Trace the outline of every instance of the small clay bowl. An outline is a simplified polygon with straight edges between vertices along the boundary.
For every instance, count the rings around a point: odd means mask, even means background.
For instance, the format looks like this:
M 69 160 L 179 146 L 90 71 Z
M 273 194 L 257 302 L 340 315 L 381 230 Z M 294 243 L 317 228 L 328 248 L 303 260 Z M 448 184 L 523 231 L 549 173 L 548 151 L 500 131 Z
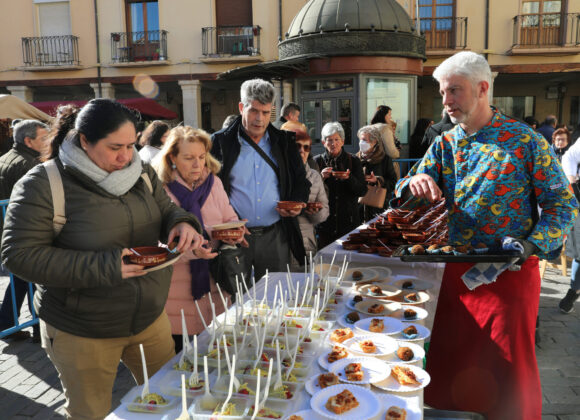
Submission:
M 130 248 L 140 255 L 133 254 L 129 255 L 129 259 L 131 263 L 140 265 L 145 266 L 153 266 L 158 265 L 166 261 L 170 252 L 166 248 L 147 246 L 142 247 L 138 247 Z
M 341 179 L 347 179 L 350 175 L 351 174 L 347 171 L 332 171 L 332 175 L 334 178 Z
M 224 229 L 222 230 L 213 230 L 211 235 L 213 240 L 237 240 L 241 238 L 244 234 L 244 230 L 238 229 Z
M 306 209 L 311 210 L 313 210 L 322 209 L 323 205 L 322 203 L 318 202 L 310 202 L 308 203 L 307 204 Z
M 425 241 L 426 237 L 427 236 L 423 233 L 407 232 L 403 232 L 402 234 L 403 238 L 407 240 L 411 243 L 420 243 Z
M 361 246 L 361 244 L 359 243 L 355 243 L 348 241 L 343 241 L 342 244 L 343 249 L 348 250 L 353 250 L 351 251 L 358 250 Z
M 359 253 L 372 254 L 376 252 L 377 248 L 376 246 L 363 245 L 359 247 L 358 250 Z
M 303 207 L 303 203 L 299 202 L 291 201 L 280 201 L 276 204 L 278 208 L 284 210 L 301 210 Z
M 379 247 L 377 250 L 378 254 L 383 257 L 391 257 L 394 251 L 391 249 L 387 247 Z

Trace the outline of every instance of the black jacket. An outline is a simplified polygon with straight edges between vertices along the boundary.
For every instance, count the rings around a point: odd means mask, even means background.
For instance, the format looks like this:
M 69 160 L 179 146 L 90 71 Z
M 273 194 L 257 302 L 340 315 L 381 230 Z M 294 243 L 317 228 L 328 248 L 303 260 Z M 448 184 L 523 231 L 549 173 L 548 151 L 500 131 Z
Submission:
M 367 186 L 363 172 L 361 162 L 357 157 L 350 154 L 343 149 L 340 154 L 336 159 L 332 159 L 327 152 L 314 157 L 321 171 L 327 167 L 331 167 L 337 171 L 345 171 L 350 168 L 351 174 L 347 180 L 340 180 L 331 176 L 324 181 L 328 194 L 330 213 L 328 219 L 316 228 L 327 236 L 336 239 L 344 235 L 359 226 L 360 222 L 358 198 L 365 195 L 367 191 Z
M 311 183 L 306 178 L 305 169 L 295 143 L 295 133 L 276 129 L 271 123 L 267 129 L 272 145 L 272 153 L 278 165 L 280 177 L 279 181 L 280 189 L 280 198 L 284 201 L 293 201 L 308 202 Z M 225 190 L 229 197 L 231 189 L 230 173 L 239 155 L 241 148 L 238 138 L 238 134 L 241 127 L 241 117 L 238 117 L 230 126 L 217 132 L 212 135 L 212 144 L 211 154 L 222 163 L 222 168 L 218 175 L 222 181 Z M 282 218 L 289 242 L 290 248 L 298 261 L 303 261 L 305 254 L 304 246 L 297 219 L 298 218 Z
M 381 186 L 387 189 L 387 194 L 385 204 L 388 208 L 388 203 L 394 190 L 397 179 L 397 175 L 393 166 L 392 159 L 386 154 L 383 159 L 378 162 L 374 163 L 365 160 L 361 160 L 364 175 L 370 175 L 372 171 L 379 180 Z M 364 221 L 368 221 L 383 211 L 383 208 L 378 208 L 361 205 L 361 211 L 364 211 L 364 215 L 362 212 L 361 214 Z
M 17 181 L 21 178 L 31 169 L 39 163 L 39 153 L 23 144 L 19 143 L 14 143 L 12 149 L 0 157 L 0 200 L 9 199 L 13 188 Z
M 440 136 L 444 132 L 450 130 L 455 126 L 446 112 L 441 121 L 428 127 L 423 138 L 422 143 L 422 147 L 426 152 L 434 141 L 436 137 Z

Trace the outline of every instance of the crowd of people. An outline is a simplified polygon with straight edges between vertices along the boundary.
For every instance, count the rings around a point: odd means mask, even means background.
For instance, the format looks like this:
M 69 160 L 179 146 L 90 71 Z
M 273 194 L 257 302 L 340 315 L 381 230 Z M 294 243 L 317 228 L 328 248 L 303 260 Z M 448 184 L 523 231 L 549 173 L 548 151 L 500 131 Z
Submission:
M 300 106 L 287 102 L 278 121 L 269 123 L 276 92 L 272 84 L 261 79 L 245 80 L 240 89 L 239 114 L 228 116 L 221 130 L 212 134 L 191 126 L 172 127 L 157 120 L 138 134 L 136 113 L 110 99 L 94 99 L 81 108 L 61 106 L 52 127 L 30 119 L 14 125 L 14 146 L 0 158 L 0 199 L 10 199 L 2 230 L 1 261 L 13 274 L 18 314 L 31 281 L 36 287 L 34 302 L 40 321 L 36 334 L 58 371 L 66 397 L 66 412 L 72 418 L 103 418 L 110 411 L 112 388 L 119 360 L 128 366 L 138 383 L 143 382 L 139 344 L 143 344 L 149 374 L 153 374 L 182 349 L 182 309 L 191 335 L 200 333 L 212 315 L 222 313 L 236 297 L 230 272 L 216 271 L 215 260 L 224 267 L 236 260 L 235 274 L 251 288 L 250 278 L 260 279 L 267 271 L 303 270 L 306 258 L 381 213 L 395 194 L 400 203 L 412 195 L 433 201 L 445 196 L 453 210 L 449 218 L 450 241 L 464 244 L 491 244 L 499 237 L 511 235 L 523 250 L 520 272 L 503 271 L 494 284 L 467 291 L 462 277 L 473 266 L 455 263 L 446 267 L 437 310 L 427 367 L 433 380 L 424 397 L 433 407 L 484 412 L 494 419 L 539 418 L 541 399 L 533 342 L 540 283 L 537 257 L 553 258 L 558 252 L 578 210 L 567 184 L 579 181 L 580 143 L 573 144 L 570 131 L 550 116 L 536 129 L 508 117 L 489 105 L 490 69 L 484 58 L 474 53 L 460 53 L 444 61 L 433 73 L 443 93 L 444 112 L 440 122 L 420 118 L 410 139 L 413 156 L 421 160 L 403 179 L 394 160 L 400 157 L 401 146 L 390 106 L 379 105 L 369 124 L 358 129 L 358 153 L 345 151 L 345 128 L 338 122 L 328 122 L 321 128 L 322 153 L 312 156 L 312 139 L 300 118 Z M 172 270 L 151 271 L 126 259 L 136 246 L 165 244 L 183 254 Z M 574 258 L 570 291 L 559 304 L 562 312 L 570 312 L 580 292 L 580 226 L 574 225 L 566 252 Z M 239 221 L 239 238 L 220 241 L 210 239 L 213 225 Z M 0 330 L 14 325 L 12 302 L 8 290 L 0 309 Z M 490 205 L 500 206 L 507 221 L 500 226 Z M 474 329 L 467 312 L 488 329 Z M 465 354 L 451 358 L 459 339 Z M 496 140 L 500 131 L 512 135 L 500 145 Z M 504 355 L 517 350 L 518 357 L 506 361 Z M 564 170 L 558 164 L 536 165 L 561 159 Z M 501 197 L 495 193 L 498 186 L 508 190 Z M 286 209 L 280 202 L 302 203 Z M 493 400 L 484 390 L 493 385 Z M 514 170 L 505 171 L 507 159 Z M 530 201 L 521 200 L 522 195 L 536 198 Z M 466 158 L 456 162 L 457 152 Z

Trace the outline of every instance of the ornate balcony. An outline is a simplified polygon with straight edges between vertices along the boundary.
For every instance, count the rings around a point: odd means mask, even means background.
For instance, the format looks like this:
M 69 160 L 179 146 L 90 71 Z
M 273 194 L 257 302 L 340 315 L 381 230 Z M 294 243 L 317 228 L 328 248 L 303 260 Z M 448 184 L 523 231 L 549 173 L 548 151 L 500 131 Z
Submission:
M 49 70 L 57 65 L 61 70 L 61 67 L 80 67 L 78 41 L 78 37 L 71 35 L 64 35 L 62 36 L 28 37 L 22 38 L 22 44 L 23 60 L 25 67 L 33 69 Z
M 205 58 L 216 58 L 231 57 L 250 56 L 260 56 L 260 26 L 220 26 L 218 27 L 208 27 L 202 28 L 202 53 Z
M 167 31 L 162 30 L 156 31 L 144 31 L 111 33 L 111 55 L 113 63 L 162 62 L 168 60 L 167 49 Z
M 453 54 L 456 49 L 465 49 L 467 44 L 467 27 L 468 17 L 442 17 L 440 18 L 420 18 L 420 33 L 425 36 L 426 42 L 426 55 L 439 55 L 438 52 L 449 51 L 447 55 Z
M 515 50 L 521 49 L 520 53 L 529 53 L 533 50 L 540 53 L 545 51 L 565 53 L 568 48 L 570 53 L 576 53 L 580 43 L 580 13 L 554 13 L 552 14 L 532 14 L 518 15 L 513 18 L 513 39 L 512 54 L 518 54 Z

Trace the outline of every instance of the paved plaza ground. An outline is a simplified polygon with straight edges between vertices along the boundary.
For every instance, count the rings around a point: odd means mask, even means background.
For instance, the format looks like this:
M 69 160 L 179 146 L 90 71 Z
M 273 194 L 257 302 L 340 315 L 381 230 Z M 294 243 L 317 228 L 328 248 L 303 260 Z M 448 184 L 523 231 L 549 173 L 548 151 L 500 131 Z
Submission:
M 541 376 L 543 396 L 543 420 L 580 420 L 580 302 L 576 302 L 576 311 L 567 315 L 560 313 L 557 306 L 559 301 L 569 288 L 569 279 L 553 268 L 548 268 L 543 280 L 540 304 L 540 333 L 541 341 L 537 347 L 537 359 Z M 30 339 L 25 341 L 0 340 L 0 420 L 19 419 L 64 419 L 63 406 L 65 401 L 56 371 L 39 344 L 33 344 Z M 124 366 L 120 365 L 114 388 L 113 408 L 117 406 L 121 398 L 134 384 L 131 374 Z M 0 292 L 4 290 L 8 281 L 8 277 L 0 277 Z

